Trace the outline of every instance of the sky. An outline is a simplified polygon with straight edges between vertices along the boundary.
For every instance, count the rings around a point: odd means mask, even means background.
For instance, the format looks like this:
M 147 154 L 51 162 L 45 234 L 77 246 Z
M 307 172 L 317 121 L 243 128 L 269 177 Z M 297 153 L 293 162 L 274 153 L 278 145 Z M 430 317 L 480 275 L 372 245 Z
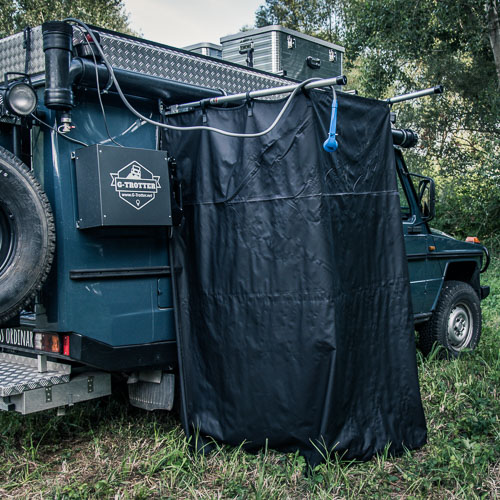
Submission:
M 181 47 L 200 42 L 219 43 L 220 37 L 239 32 L 242 25 L 254 25 L 255 12 L 259 6 L 264 4 L 266 0 L 124 0 L 125 10 L 129 15 L 130 25 L 133 30 L 140 33 L 146 39 L 177 47 Z

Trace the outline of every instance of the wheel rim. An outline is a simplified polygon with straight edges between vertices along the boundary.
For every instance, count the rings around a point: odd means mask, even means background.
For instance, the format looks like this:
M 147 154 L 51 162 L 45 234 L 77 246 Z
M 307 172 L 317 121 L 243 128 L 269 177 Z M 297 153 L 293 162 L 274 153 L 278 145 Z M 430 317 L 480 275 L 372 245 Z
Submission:
M 0 275 L 8 265 L 14 250 L 15 239 L 13 229 L 13 225 L 11 221 L 11 218 L 3 206 L 0 204 Z
M 468 347 L 473 333 L 473 316 L 470 307 L 465 302 L 458 302 L 453 308 L 450 313 L 447 330 L 449 343 L 452 348 L 458 351 Z

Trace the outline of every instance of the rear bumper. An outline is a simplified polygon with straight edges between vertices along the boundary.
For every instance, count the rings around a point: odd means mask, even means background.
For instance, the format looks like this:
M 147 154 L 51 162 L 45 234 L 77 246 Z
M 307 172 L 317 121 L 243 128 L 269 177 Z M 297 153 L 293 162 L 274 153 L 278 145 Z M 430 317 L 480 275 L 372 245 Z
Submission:
M 80 334 L 71 332 L 64 332 L 69 338 L 69 356 L 58 353 L 35 350 L 33 340 L 34 328 L 27 326 L 0 328 L 0 351 L 24 353 L 32 356 L 42 354 L 52 358 L 67 362 L 76 362 L 83 365 L 109 372 L 129 372 L 144 369 L 161 369 L 165 371 L 172 371 L 176 369 L 177 363 L 177 347 L 175 341 L 164 341 L 145 344 L 140 344 L 117 346 L 112 346 Z

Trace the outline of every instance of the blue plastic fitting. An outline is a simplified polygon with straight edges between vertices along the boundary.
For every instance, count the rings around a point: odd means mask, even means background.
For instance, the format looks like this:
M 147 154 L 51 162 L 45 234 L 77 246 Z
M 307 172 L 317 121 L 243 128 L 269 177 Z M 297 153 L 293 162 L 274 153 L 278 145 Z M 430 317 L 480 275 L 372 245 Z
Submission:
M 332 112 L 329 133 L 328 137 L 325 141 L 323 145 L 324 150 L 328 152 L 332 152 L 336 151 L 338 147 L 338 143 L 336 140 L 336 130 L 337 114 L 338 102 L 335 97 L 332 101 Z

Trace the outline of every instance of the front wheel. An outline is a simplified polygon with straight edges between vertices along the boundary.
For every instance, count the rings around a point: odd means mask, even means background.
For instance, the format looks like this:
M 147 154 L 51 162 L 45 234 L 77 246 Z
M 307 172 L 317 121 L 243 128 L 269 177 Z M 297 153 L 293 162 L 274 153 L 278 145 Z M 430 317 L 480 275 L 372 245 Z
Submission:
M 445 348 L 449 355 L 453 357 L 458 357 L 462 351 L 475 349 L 479 342 L 481 331 L 481 311 L 479 297 L 469 283 L 458 281 L 446 281 L 436 308 L 430 320 L 419 327 L 419 347 L 424 355 L 428 355 L 436 342 Z

